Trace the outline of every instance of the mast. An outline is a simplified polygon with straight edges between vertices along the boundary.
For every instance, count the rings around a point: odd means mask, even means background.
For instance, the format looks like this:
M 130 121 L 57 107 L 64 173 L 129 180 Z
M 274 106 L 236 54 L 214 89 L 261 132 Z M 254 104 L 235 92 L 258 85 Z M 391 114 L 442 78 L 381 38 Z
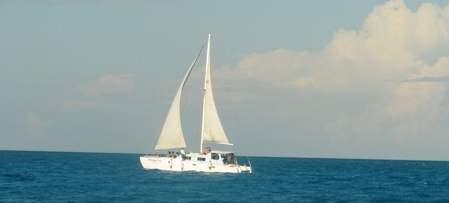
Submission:
M 204 134 L 205 120 L 206 96 L 206 89 L 208 81 L 208 71 L 210 71 L 210 46 L 211 34 L 208 34 L 207 51 L 206 58 L 205 77 L 204 86 L 203 91 L 204 89 L 203 107 L 202 121 L 201 138 L 200 149 L 200 153 L 204 152 L 203 151 L 203 142 Z

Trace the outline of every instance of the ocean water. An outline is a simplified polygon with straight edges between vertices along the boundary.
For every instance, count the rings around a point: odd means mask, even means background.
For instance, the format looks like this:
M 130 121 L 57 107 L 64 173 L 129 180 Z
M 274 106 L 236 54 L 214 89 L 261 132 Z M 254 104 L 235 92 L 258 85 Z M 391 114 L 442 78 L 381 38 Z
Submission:
M 0 202 L 449 202 L 449 162 L 364 160 L 285 158 L 249 157 L 253 167 L 253 174 L 213 174 L 189 172 L 182 173 L 155 171 L 146 171 L 141 167 L 138 154 L 75 153 L 47 152 L 0 151 Z M 247 157 L 239 157 L 240 162 L 246 161 Z

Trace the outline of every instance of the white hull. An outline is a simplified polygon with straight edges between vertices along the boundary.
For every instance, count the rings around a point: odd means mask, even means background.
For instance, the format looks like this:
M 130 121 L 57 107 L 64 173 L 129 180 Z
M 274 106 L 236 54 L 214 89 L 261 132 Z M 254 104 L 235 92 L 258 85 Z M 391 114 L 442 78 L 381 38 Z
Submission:
M 140 159 L 142 165 L 144 169 L 151 170 L 153 169 L 167 171 L 175 171 L 179 172 L 186 171 L 207 172 L 230 173 L 241 173 L 245 172 L 250 173 L 252 172 L 251 166 L 242 165 L 238 165 L 235 159 L 235 156 L 228 161 L 225 156 L 226 152 L 221 152 L 215 151 L 208 154 L 191 153 L 184 155 L 186 156 L 181 155 L 171 156 L 173 157 L 166 156 L 166 157 L 150 155 L 141 156 Z

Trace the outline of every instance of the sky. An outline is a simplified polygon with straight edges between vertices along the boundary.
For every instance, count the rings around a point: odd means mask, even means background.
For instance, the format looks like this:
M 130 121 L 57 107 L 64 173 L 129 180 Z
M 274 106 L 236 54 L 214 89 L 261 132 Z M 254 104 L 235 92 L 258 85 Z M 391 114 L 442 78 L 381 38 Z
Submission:
M 78 0 L 3 0 L 0 6 L 0 150 L 25 150 L 91 152 L 144 153 L 153 151 L 171 102 L 183 77 L 198 51 L 206 41 L 208 32 L 212 34 L 211 63 L 215 102 L 228 138 L 235 145 L 230 149 L 243 156 L 428 160 L 449 160 L 449 1 L 401 1 L 369 1 L 347 0 L 336 1 L 256 0 L 240 1 L 172 0 L 100 0 L 96 1 Z M 189 79 L 183 96 L 182 119 L 187 145 L 186 151 L 198 151 L 200 135 L 202 73 L 205 61 L 203 56 Z

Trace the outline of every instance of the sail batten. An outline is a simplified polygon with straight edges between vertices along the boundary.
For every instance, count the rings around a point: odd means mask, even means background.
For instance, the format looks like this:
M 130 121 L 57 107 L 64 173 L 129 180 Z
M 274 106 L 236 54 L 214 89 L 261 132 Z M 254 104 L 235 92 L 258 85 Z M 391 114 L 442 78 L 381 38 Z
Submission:
M 161 150 L 179 148 L 185 148 L 186 145 L 182 129 L 180 111 L 180 104 L 182 91 L 185 84 L 191 72 L 191 71 L 200 55 L 205 45 L 203 45 L 196 57 L 192 63 L 183 79 L 173 100 L 168 113 L 158 141 L 155 147 L 155 150 Z

